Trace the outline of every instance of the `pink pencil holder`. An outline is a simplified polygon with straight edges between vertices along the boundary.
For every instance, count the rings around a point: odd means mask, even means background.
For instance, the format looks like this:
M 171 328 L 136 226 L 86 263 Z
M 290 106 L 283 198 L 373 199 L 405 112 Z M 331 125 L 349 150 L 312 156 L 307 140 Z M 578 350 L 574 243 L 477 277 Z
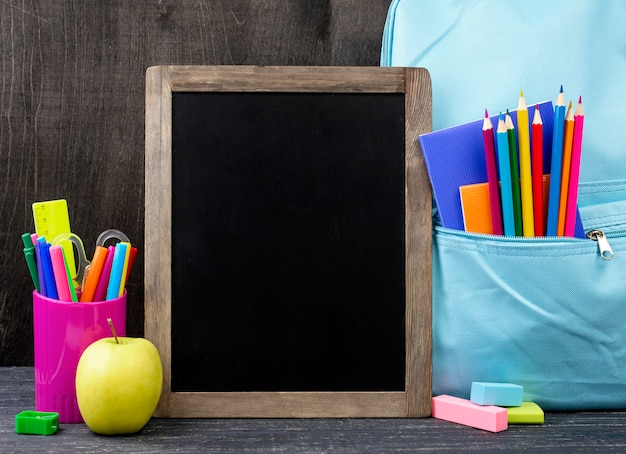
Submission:
M 92 343 L 99 339 L 112 336 L 107 319 L 111 318 L 118 336 L 123 337 L 126 333 L 126 291 L 121 297 L 108 301 L 81 303 L 61 301 L 44 297 L 34 290 L 33 296 L 34 346 L 34 362 L 36 410 L 58 412 L 60 423 L 79 423 L 83 422 L 77 403 L 75 385 L 76 368 L 83 351 Z

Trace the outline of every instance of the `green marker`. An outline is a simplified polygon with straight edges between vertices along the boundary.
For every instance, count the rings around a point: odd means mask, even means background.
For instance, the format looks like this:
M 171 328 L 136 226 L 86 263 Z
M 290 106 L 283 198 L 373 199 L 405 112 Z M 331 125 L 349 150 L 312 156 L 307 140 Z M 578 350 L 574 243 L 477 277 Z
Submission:
M 31 233 L 25 233 L 22 235 L 22 239 L 24 247 L 23 251 L 26 261 L 35 289 L 39 292 L 39 282 L 37 264 L 35 249 L 31 237 Z

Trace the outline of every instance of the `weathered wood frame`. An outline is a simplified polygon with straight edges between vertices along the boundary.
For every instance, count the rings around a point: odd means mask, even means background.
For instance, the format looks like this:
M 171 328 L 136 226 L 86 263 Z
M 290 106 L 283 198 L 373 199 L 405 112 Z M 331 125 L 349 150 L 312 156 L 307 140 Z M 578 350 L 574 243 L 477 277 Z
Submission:
M 224 66 L 156 66 L 147 69 L 146 78 L 145 206 L 145 336 L 155 344 L 161 354 L 164 376 L 162 395 L 155 414 L 161 417 L 305 417 L 421 417 L 431 415 L 432 342 L 431 319 L 431 188 L 419 144 L 418 136 L 431 130 L 431 85 L 428 71 L 422 68 Z M 171 392 L 171 221 L 172 115 L 171 100 L 172 92 L 211 92 L 231 92 L 405 93 L 406 217 L 406 375 L 404 391 L 379 392 Z

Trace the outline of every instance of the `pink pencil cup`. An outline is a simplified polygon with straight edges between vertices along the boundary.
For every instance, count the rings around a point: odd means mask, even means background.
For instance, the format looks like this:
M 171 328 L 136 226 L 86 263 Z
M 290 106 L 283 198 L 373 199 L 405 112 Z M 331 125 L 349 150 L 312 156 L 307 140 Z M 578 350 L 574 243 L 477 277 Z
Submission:
M 77 403 L 75 385 L 76 368 L 83 351 L 92 343 L 99 339 L 112 336 L 107 319 L 111 318 L 118 336 L 126 336 L 126 291 L 121 297 L 107 301 L 83 303 L 68 302 L 47 298 L 34 291 L 33 297 L 34 345 L 34 362 L 36 410 L 58 412 L 60 423 L 79 423 L 83 422 Z

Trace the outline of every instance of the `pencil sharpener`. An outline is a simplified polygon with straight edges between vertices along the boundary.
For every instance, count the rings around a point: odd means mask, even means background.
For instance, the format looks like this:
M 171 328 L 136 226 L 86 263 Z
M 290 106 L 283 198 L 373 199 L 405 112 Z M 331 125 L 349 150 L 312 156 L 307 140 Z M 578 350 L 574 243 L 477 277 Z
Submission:
M 57 432 L 59 424 L 58 422 L 59 414 L 55 412 L 44 412 L 28 410 L 17 414 L 16 417 L 16 424 L 15 429 L 17 434 L 51 435 Z

